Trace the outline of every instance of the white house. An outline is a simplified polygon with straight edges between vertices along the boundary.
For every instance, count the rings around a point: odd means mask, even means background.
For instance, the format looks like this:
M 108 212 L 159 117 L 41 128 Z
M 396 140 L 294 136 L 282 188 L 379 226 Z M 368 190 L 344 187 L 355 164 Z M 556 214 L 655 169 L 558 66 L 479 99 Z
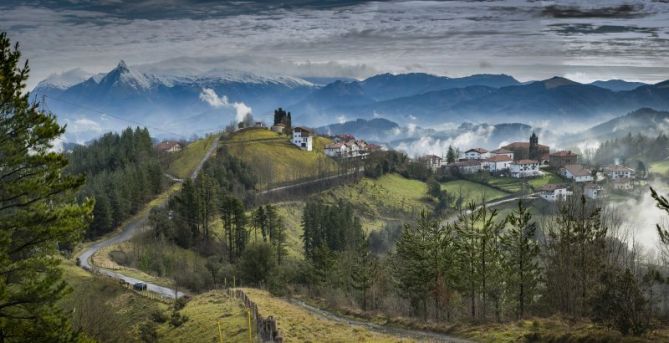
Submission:
M 501 154 L 499 155 L 494 155 L 484 160 L 482 160 L 481 165 L 483 169 L 492 173 L 495 173 L 511 169 L 510 166 L 513 161 L 512 158 L 505 154 Z
M 481 169 L 481 162 L 476 160 L 463 160 L 465 161 L 460 161 L 452 163 L 447 165 L 447 167 L 454 169 L 458 172 L 462 174 L 473 174 L 479 172 Z
M 429 168 L 434 171 L 441 167 L 443 165 L 443 161 L 444 161 L 441 157 L 434 155 L 427 155 L 420 158 L 420 160 Z
M 533 160 L 521 160 L 515 161 L 510 164 L 511 177 L 518 178 L 534 177 L 543 175 L 539 168 L 540 164 L 539 161 Z
M 568 189 L 565 185 L 550 184 L 546 184 L 538 189 L 540 197 L 548 201 L 553 202 L 558 200 L 563 201 L 569 196 L 570 196 L 574 193 Z
M 593 177 L 591 171 L 587 169 L 585 169 L 582 165 L 578 164 L 572 164 L 564 166 L 560 171 L 560 174 L 566 178 L 573 180 L 575 182 L 589 182 L 593 181 Z
M 344 143 L 333 143 L 326 145 L 326 146 L 324 150 L 325 154 L 330 157 L 344 157 L 347 153 L 347 148 Z
M 597 199 L 604 195 L 602 187 L 598 185 L 593 183 L 589 183 L 584 186 L 583 193 L 585 196 L 591 199 Z
M 465 158 L 471 160 L 475 160 L 488 158 L 489 157 L 489 153 L 486 149 L 480 148 L 476 148 L 465 151 Z
M 155 146 L 160 151 L 171 153 L 177 152 L 181 151 L 183 147 L 182 146 L 179 142 L 175 141 L 164 141 Z
M 635 170 L 631 168 L 627 167 L 623 165 L 610 165 L 603 168 L 604 173 L 608 178 L 612 180 L 623 179 L 631 179 L 635 177 Z
M 634 184 L 631 178 L 619 178 L 611 180 L 610 185 L 612 189 L 617 190 L 622 190 L 626 191 L 633 190 L 634 188 Z
M 490 157 L 499 156 L 508 156 L 512 161 L 514 157 L 514 153 L 512 151 L 501 148 L 499 149 L 493 150 L 491 153 L 492 156 Z
M 305 128 L 301 127 L 295 127 L 293 130 L 292 143 L 297 146 L 304 150 L 308 151 L 312 151 L 313 145 L 313 139 L 311 131 Z

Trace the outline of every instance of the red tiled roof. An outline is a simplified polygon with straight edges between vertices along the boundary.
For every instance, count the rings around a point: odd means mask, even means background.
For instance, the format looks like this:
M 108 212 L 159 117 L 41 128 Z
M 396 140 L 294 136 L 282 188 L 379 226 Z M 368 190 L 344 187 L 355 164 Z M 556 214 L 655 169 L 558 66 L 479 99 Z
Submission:
M 577 156 L 577 154 L 576 154 L 571 151 L 556 151 L 558 152 L 551 153 L 550 156 L 560 157 Z
M 488 150 L 481 148 L 472 148 L 474 149 L 470 149 L 465 152 L 465 153 L 472 152 L 472 151 L 476 152 L 480 154 L 483 154 L 488 152 Z
M 563 168 L 565 169 L 575 176 L 586 176 L 591 175 L 591 174 L 590 170 L 585 169 L 582 165 L 578 164 L 574 164 L 570 165 L 567 165 Z
M 513 159 L 506 155 L 495 155 L 497 156 L 493 156 L 485 160 L 488 161 L 492 162 L 496 162 L 513 161 L 511 160 Z

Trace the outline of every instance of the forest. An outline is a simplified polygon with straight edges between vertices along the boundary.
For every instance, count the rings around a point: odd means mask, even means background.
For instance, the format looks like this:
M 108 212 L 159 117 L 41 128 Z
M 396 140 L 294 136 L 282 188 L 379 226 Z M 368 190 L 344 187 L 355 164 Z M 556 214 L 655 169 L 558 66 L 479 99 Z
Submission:
M 86 232 L 86 238 L 94 238 L 105 234 L 117 227 L 130 216 L 136 213 L 151 199 L 164 190 L 166 183 L 163 176 L 163 169 L 156 153 L 148 129 L 139 127 L 134 129 L 130 128 L 123 130 L 121 134 L 113 133 L 107 133 L 87 146 L 76 146 L 68 156 L 70 163 L 66 170 L 69 174 L 86 176 L 86 182 L 79 193 L 79 198 L 83 200 L 87 197 L 96 199 L 93 214 L 94 218 Z

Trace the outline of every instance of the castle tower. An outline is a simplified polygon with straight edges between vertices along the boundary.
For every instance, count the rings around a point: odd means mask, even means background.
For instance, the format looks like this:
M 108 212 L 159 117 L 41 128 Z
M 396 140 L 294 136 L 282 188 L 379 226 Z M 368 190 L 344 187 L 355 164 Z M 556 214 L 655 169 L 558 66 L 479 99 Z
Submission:
M 529 149 L 529 153 L 528 155 L 530 160 L 539 160 L 541 156 L 540 156 L 538 144 L 538 136 L 533 132 L 531 136 L 530 135 Z

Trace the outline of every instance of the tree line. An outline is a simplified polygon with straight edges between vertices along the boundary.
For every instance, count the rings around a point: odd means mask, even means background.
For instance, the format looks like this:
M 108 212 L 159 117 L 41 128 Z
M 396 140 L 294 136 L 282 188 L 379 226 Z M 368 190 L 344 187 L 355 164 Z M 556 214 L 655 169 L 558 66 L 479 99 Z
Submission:
M 163 170 L 153 146 L 149 131 L 145 128 L 126 128 L 121 134 L 115 133 L 107 133 L 87 146 L 76 146 L 69 155 L 70 164 L 65 171 L 73 175 L 82 174 L 86 176 L 86 183 L 80 192 L 80 198 L 95 198 L 95 205 L 93 211 L 93 219 L 86 232 L 87 238 L 94 238 L 111 231 L 129 217 L 137 212 L 151 199 L 163 191 L 165 184 L 163 177 Z

